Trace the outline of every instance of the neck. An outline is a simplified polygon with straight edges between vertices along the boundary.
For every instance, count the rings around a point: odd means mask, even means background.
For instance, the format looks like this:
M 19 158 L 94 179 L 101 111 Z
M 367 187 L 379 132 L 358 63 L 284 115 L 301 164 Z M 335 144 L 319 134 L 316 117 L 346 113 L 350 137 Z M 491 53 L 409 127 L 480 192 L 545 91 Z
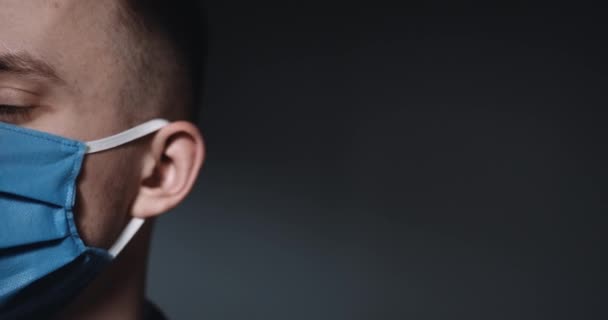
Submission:
M 145 223 L 136 235 L 112 263 L 73 301 L 60 313 L 58 319 L 67 320 L 77 319 L 82 320 L 112 319 L 119 320 L 138 320 L 142 319 L 143 304 L 145 299 L 145 284 L 150 235 L 152 223 Z

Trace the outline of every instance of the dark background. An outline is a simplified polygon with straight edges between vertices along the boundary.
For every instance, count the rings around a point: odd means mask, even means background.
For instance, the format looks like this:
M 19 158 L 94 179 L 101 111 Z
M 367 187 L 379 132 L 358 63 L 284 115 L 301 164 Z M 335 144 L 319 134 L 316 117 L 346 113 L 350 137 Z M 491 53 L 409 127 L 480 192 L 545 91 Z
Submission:
M 608 154 L 606 150 L 606 19 L 594 9 L 534 8 L 514 3 L 498 8 L 464 8 L 434 4 L 387 7 L 378 4 L 330 6 L 327 2 L 284 2 L 280 5 L 257 1 L 211 1 L 207 4 L 210 28 L 206 96 L 201 122 L 208 146 L 208 159 L 195 191 L 183 206 L 159 220 L 152 253 L 149 294 L 174 319 L 607 319 L 606 249 Z

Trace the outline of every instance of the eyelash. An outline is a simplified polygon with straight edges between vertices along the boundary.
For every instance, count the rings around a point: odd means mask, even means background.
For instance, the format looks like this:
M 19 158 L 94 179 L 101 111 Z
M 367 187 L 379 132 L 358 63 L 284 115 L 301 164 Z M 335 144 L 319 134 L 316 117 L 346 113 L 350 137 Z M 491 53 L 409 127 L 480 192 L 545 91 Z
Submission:
M 7 117 L 14 121 L 23 121 L 27 120 L 31 116 L 30 112 L 33 106 L 20 106 L 4 105 L 0 105 L 0 117 Z

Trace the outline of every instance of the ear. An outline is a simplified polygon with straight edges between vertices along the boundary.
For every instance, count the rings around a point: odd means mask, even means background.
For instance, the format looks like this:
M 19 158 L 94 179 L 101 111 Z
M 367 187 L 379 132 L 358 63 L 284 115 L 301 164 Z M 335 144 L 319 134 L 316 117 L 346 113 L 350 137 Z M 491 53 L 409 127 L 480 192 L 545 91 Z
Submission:
M 132 216 L 140 218 L 150 218 L 155 217 L 177 206 L 190 192 L 203 163 L 205 152 L 204 143 L 200 131 L 191 123 L 184 121 L 176 121 L 164 127 L 155 134 L 150 145 L 150 149 L 143 161 L 139 191 L 132 206 Z

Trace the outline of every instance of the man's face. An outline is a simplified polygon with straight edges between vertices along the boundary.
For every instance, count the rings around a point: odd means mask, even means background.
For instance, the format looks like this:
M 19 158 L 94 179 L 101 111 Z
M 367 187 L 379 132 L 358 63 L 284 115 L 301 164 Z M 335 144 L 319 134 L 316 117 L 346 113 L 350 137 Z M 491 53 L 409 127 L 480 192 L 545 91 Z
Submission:
M 132 124 L 124 102 L 134 86 L 127 45 L 128 31 L 118 22 L 119 16 L 116 1 L 82 0 L 0 0 L 0 106 L 14 106 L 20 108 L 0 107 L 0 121 L 11 123 L 83 141 L 98 139 L 124 130 Z M 86 157 L 78 184 L 78 193 L 75 213 L 81 236 L 89 246 L 109 247 L 126 222 L 131 202 L 138 189 L 143 140 L 120 148 Z

